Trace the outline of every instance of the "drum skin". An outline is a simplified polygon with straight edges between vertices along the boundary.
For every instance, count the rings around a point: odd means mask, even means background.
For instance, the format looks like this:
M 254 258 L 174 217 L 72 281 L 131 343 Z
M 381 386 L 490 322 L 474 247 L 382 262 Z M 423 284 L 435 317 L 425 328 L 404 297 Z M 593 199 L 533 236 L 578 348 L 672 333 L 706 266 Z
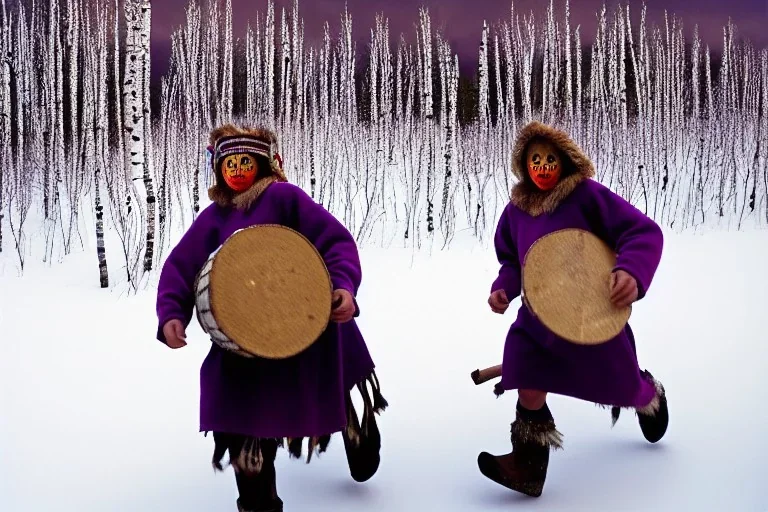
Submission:
M 590 232 L 580 229 L 563 229 L 545 235 L 532 244 L 525 256 L 522 272 L 523 300 L 532 313 L 552 332 L 563 339 L 579 345 L 595 345 L 605 343 L 619 334 L 627 324 L 631 313 L 631 307 L 617 308 L 610 300 L 611 275 L 616 263 L 616 256 L 606 243 Z
M 198 318 L 204 331 L 210 334 L 213 342 L 226 349 L 244 356 L 255 356 L 272 359 L 282 359 L 297 355 L 313 344 L 327 328 L 331 313 L 332 284 L 329 273 L 319 252 L 303 235 L 285 226 L 269 224 L 250 227 L 233 233 L 211 257 L 198 278 L 196 287 L 197 295 Z

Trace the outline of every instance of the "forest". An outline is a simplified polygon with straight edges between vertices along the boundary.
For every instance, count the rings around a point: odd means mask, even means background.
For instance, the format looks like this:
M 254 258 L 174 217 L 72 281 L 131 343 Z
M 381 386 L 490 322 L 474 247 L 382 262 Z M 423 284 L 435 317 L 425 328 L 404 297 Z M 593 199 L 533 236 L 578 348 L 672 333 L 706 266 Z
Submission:
M 412 34 L 391 34 L 385 12 L 372 27 L 357 27 L 347 9 L 325 24 L 322 45 L 306 45 L 300 4 L 278 11 L 270 0 L 241 37 L 233 36 L 231 0 L 190 0 L 184 24 L 174 32 L 168 72 L 154 82 L 151 76 L 152 2 L 141 0 L 73 0 L 0 1 L 0 253 L 12 252 L 21 273 L 30 257 L 53 263 L 86 245 L 84 238 L 95 239 L 100 286 L 110 287 L 110 276 L 136 289 L 158 268 L 177 233 L 205 207 L 212 178 L 205 150 L 211 128 L 230 121 L 268 126 L 278 134 L 287 176 L 340 219 L 362 244 L 448 250 L 460 230 L 486 243 L 515 183 L 511 173 L 511 151 L 517 131 L 533 118 L 567 130 L 594 161 L 598 179 L 670 230 L 764 228 L 768 222 L 768 51 L 740 38 L 732 22 L 722 28 L 722 46 L 712 48 L 678 17 L 668 14 L 660 25 L 648 22 L 645 7 L 600 10 L 597 33 L 586 35 L 571 23 L 569 0 L 551 1 L 538 13 L 518 12 L 512 1 L 507 19 L 488 21 L 478 28 L 477 61 L 472 75 L 463 74 L 446 35 L 433 29 L 429 10 L 421 8 Z

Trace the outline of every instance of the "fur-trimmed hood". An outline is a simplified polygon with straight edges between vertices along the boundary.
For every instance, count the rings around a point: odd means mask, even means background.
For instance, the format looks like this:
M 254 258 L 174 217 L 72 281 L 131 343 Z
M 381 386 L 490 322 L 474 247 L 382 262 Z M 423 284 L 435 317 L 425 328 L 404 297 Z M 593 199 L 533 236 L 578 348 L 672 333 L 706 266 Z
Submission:
M 211 164 L 214 168 L 215 181 L 213 186 L 209 188 L 208 193 L 210 200 L 222 207 L 234 207 L 241 210 L 247 209 L 269 185 L 277 181 L 287 182 L 282 166 L 282 162 L 277 151 L 278 146 L 276 134 L 265 127 L 239 127 L 232 124 L 226 124 L 213 130 L 209 138 L 210 150 L 213 151 L 220 140 L 226 137 L 241 136 L 250 136 L 261 140 L 270 145 L 270 151 L 276 157 L 271 159 L 262 155 L 256 155 L 259 168 L 257 179 L 249 189 L 238 194 L 228 187 L 223 179 L 220 164 L 219 166 L 212 156 Z
M 513 188 L 511 192 L 511 202 L 522 210 L 533 216 L 537 216 L 554 211 L 557 207 L 576 187 L 581 182 L 594 176 L 595 172 L 593 163 L 569 135 L 563 131 L 537 121 L 533 121 L 520 130 L 514 147 L 512 159 L 512 172 L 519 181 Z M 563 164 L 563 174 L 556 186 L 550 191 L 541 191 L 533 182 L 528 173 L 526 162 L 526 151 L 530 143 L 536 139 L 544 139 L 550 141 L 560 151 Z

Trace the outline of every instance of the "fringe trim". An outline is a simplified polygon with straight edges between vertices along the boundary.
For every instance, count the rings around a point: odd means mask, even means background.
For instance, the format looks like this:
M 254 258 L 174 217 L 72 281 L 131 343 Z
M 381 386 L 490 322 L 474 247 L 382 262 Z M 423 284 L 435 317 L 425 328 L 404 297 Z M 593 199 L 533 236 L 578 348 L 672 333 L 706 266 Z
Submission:
M 563 434 L 557 430 L 553 419 L 545 422 L 537 422 L 521 419 L 518 417 L 511 425 L 511 439 L 513 446 L 518 443 L 531 443 L 547 447 L 554 451 L 563 449 Z
M 309 463 L 314 453 L 318 453 L 318 456 L 326 451 L 331 439 L 331 435 L 324 435 L 307 438 L 307 455 L 306 462 Z M 285 441 L 288 447 L 289 458 L 300 459 L 302 456 L 304 442 L 305 438 L 286 438 Z
M 373 422 L 374 414 L 381 414 L 389 405 L 387 401 L 381 393 L 380 384 L 374 370 L 372 373 L 356 385 L 363 399 L 364 405 L 362 427 L 349 394 L 347 396 L 347 420 L 346 435 L 354 448 L 360 447 L 361 437 L 368 437 L 369 433 L 369 427 Z M 367 383 L 371 384 L 371 394 L 368 393 Z
M 240 471 L 248 473 L 260 473 L 264 463 L 264 455 L 262 449 L 262 439 L 248 438 L 240 452 L 235 460 L 230 462 L 236 471 Z
M 258 438 L 224 435 L 225 439 L 216 439 L 212 461 L 212 465 L 215 471 L 223 471 L 224 467 L 221 462 L 225 453 L 230 450 L 230 458 L 228 465 L 232 466 L 236 473 L 260 474 L 265 464 L 274 461 L 278 447 L 282 445 L 282 439 L 274 438 Z M 234 438 L 243 443 L 237 454 L 232 454 L 230 441 Z
M 239 453 L 235 454 L 230 453 L 230 459 L 228 463 L 237 472 L 259 473 L 263 467 L 265 459 L 261 444 L 266 441 L 274 441 L 279 448 L 286 448 L 291 459 L 302 459 L 305 438 L 308 439 L 306 463 L 309 464 L 314 453 L 319 455 L 327 451 L 332 434 L 322 436 L 290 438 L 257 438 L 244 436 L 244 444 Z M 363 421 L 361 426 L 349 393 L 347 393 L 347 425 L 345 429 L 347 435 L 356 447 L 360 445 L 361 438 L 368 436 L 368 427 L 372 422 L 373 414 L 380 414 L 390 405 L 381 393 L 380 383 L 374 371 L 356 385 L 364 401 Z M 229 447 L 224 443 L 216 443 L 214 450 L 212 464 L 215 471 L 223 471 L 224 467 L 221 462 Z M 368 382 L 371 387 L 370 395 L 367 387 Z
M 645 406 L 641 407 L 625 407 L 603 404 L 597 404 L 595 405 L 603 409 L 611 408 L 612 427 L 614 427 L 618 420 L 622 409 L 629 410 L 634 410 L 636 416 L 637 414 L 654 417 L 660 408 L 660 399 L 665 393 L 665 389 L 663 385 L 659 380 L 655 379 L 649 371 L 645 370 L 640 373 L 653 383 L 656 391 L 656 393 L 649 403 Z

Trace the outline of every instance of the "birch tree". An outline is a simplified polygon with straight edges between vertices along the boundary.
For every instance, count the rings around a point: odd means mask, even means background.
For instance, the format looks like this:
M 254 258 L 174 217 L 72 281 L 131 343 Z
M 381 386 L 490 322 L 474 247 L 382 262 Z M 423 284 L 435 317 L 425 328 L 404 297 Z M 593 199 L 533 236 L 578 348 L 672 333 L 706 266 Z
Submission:
M 512 146 L 519 127 L 537 118 L 567 130 L 596 164 L 597 179 L 670 229 L 681 230 L 713 226 L 738 229 L 768 225 L 768 51 L 738 38 L 735 24 L 727 22 L 716 50 L 705 44 L 696 25 L 689 29 L 679 17 L 664 14 L 652 21 L 644 5 L 633 20 L 629 5 L 600 6 L 594 34 L 572 25 L 570 0 L 552 0 L 530 12 L 519 13 L 513 2 L 504 20 L 486 20 L 477 29 L 479 46 L 470 76 L 466 76 L 450 43 L 451 30 L 434 30 L 429 10 L 419 9 L 412 32 L 391 35 L 386 13 L 377 15 L 372 26 L 353 28 L 352 13 L 345 7 L 335 20 L 305 20 L 296 0 L 276 14 L 271 0 L 249 22 L 241 43 L 232 22 L 238 10 L 231 0 L 188 0 L 185 22 L 171 35 L 171 62 L 158 87 L 160 111 L 153 122 L 150 92 L 150 50 L 151 6 L 149 0 L 95 0 L 86 6 L 76 0 L 38 0 L 23 3 L 0 1 L 0 250 L 7 249 L 9 235 L 22 269 L 31 256 L 50 262 L 75 250 L 84 203 L 93 206 L 101 287 L 109 286 L 104 236 L 110 230 L 120 237 L 128 285 L 133 289 L 159 265 L 174 236 L 205 206 L 200 191 L 213 179 L 204 149 L 210 128 L 223 122 L 263 123 L 278 133 L 288 177 L 339 218 L 363 245 L 376 238 L 383 246 L 396 239 L 413 248 L 432 247 L 438 231 L 442 248 L 450 247 L 455 233 L 465 229 L 483 243 L 490 238 L 499 209 L 510 199 Z M 305 39 L 305 23 L 322 23 L 322 39 L 316 42 Z M 43 234 L 39 248 L 26 232 Z M 30 178 L 28 167 L 42 170 Z
M 129 187 L 126 196 L 126 208 L 129 220 L 122 234 L 129 283 L 135 286 L 138 273 L 136 266 L 139 262 L 141 249 L 140 242 L 146 235 L 144 259 L 144 269 L 151 269 L 152 247 L 154 239 L 154 197 L 151 174 L 147 160 L 147 144 L 144 139 L 150 131 L 145 98 L 147 87 L 144 80 L 149 74 L 148 44 L 150 31 L 151 7 L 149 0 L 125 0 L 125 17 L 127 26 L 125 70 L 123 77 L 123 102 L 124 122 L 123 127 L 125 144 L 124 170 L 129 181 Z M 134 208 L 139 211 L 133 216 Z
M 100 287 L 106 289 L 109 285 L 109 279 L 104 236 L 104 207 L 101 197 L 101 188 L 103 181 L 103 174 L 107 168 L 107 163 L 109 152 L 108 110 L 107 106 L 108 92 L 107 45 L 107 24 L 106 7 L 98 6 L 96 12 L 97 26 L 96 45 L 97 51 L 95 62 L 91 61 L 91 65 L 95 67 L 95 72 L 93 76 L 89 77 L 92 81 L 92 92 L 95 101 L 93 117 L 94 127 L 94 154 L 92 163 L 94 174 L 94 216 L 96 220 L 96 237 Z
M 13 71 L 11 59 L 9 57 L 11 29 L 5 0 L 0 0 L 0 132 L 0 254 L 3 249 L 3 222 L 6 194 L 5 189 L 6 185 L 5 176 L 11 167 L 11 118 L 12 114 L 11 107 L 11 75 Z

